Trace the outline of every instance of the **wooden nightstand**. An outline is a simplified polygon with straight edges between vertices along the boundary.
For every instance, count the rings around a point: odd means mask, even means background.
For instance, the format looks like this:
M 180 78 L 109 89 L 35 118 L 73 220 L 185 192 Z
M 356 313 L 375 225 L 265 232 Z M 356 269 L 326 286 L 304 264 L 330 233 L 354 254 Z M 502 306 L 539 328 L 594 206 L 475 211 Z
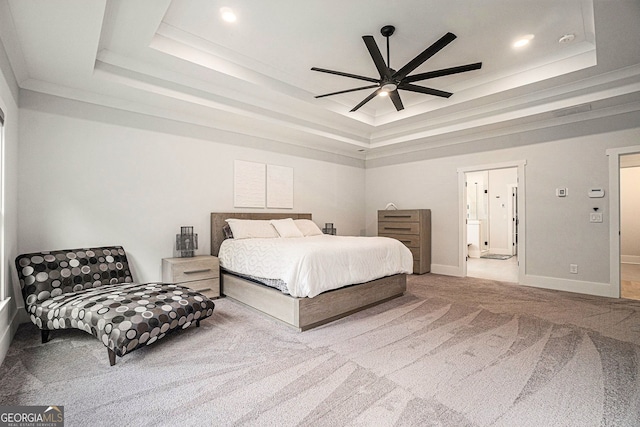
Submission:
M 216 298 L 220 297 L 219 262 L 217 257 L 208 255 L 180 258 L 164 258 L 162 261 L 162 281 L 169 283 L 174 283 L 188 287 L 201 293 L 210 298 Z

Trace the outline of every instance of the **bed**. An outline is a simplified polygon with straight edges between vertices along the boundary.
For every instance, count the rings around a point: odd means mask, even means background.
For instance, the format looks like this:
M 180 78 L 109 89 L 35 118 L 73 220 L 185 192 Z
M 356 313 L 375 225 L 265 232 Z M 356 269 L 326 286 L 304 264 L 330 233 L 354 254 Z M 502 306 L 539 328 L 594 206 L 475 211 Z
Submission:
M 323 291 L 319 295 L 315 289 L 311 297 L 289 295 L 275 288 L 258 283 L 252 278 L 233 273 L 222 268 L 221 273 L 221 293 L 226 297 L 248 306 L 301 331 L 321 325 L 400 296 L 406 291 L 406 275 L 410 268 L 404 272 L 377 278 L 360 283 L 351 283 L 341 288 Z M 307 213 L 211 213 L 211 254 L 217 257 L 225 239 L 224 228 L 229 218 L 244 220 L 274 220 L 291 218 L 295 220 L 303 219 L 311 220 L 312 216 Z

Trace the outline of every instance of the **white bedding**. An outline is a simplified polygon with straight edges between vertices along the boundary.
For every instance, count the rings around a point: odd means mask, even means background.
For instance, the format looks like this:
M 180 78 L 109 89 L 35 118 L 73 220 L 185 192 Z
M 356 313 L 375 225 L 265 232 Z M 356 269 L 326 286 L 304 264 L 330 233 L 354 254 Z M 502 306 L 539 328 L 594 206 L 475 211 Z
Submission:
M 286 283 L 290 294 L 295 297 L 313 297 L 325 291 L 360 283 L 395 274 L 412 272 L 413 266 L 412 254 L 406 246 L 394 239 L 383 237 L 356 237 L 321 235 L 299 238 L 277 238 L 227 239 L 222 244 L 218 255 L 221 267 L 236 273 L 271 279 L 280 279 Z

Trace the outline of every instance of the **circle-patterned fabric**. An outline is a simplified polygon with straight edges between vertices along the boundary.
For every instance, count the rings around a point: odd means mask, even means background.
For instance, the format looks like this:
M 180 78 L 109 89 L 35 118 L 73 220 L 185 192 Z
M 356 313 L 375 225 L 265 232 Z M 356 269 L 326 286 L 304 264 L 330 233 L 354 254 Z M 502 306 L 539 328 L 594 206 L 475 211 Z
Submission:
M 24 298 L 27 305 L 34 304 L 65 293 L 75 292 L 111 284 L 128 283 L 133 281 L 124 249 L 118 246 L 110 247 L 52 251 L 20 255 L 16 260 L 16 265 Z
M 126 256 L 122 247 L 97 248 L 56 251 L 21 255 L 15 260 L 27 310 L 33 323 L 41 329 L 51 330 L 55 329 L 76 328 L 91 333 L 119 356 L 145 345 L 151 344 L 172 331 L 186 328 L 194 321 L 202 320 L 213 313 L 214 303 L 206 297 L 186 287 L 173 284 L 154 283 L 142 284 L 133 283 Z

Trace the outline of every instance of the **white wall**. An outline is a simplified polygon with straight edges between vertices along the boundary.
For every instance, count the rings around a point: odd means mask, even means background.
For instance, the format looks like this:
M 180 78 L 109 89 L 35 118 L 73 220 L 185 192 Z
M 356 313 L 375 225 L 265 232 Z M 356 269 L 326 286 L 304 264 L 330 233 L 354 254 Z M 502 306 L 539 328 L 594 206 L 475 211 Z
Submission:
M 5 114 L 4 139 L 5 149 L 2 170 L 4 185 L 4 201 L 5 205 L 4 218 L 4 244 L 2 250 L 1 268 L 2 280 L 7 287 L 9 301 L 0 302 L 0 365 L 3 360 L 18 325 L 18 303 L 22 303 L 22 298 L 18 284 L 13 281 L 12 270 L 13 261 L 17 255 L 18 201 L 17 193 L 18 187 L 18 147 L 19 111 L 16 98 L 18 89 L 3 46 L 0 41 L 0 106 Z
M 488 171 L 467 172 L 465 176 L 466 182 L 467 204 L 467 234 L 468 252 L 468 256 L 474 258 L 480 258 L 483 253 L 488 253 L 488 246 L 489 234 L 489 214 L 488 193 L 488 187 L 489 175 Z
M 467 192 L 468 204 L 472 204 L 477 197 L 476 208 L 476 218 L 481 221 L 480 228 L 481 232 L 479 248 L 474 245 L 470 248 L 471 257 L 480 257 L 480 250 L 487 253 L 511 255 L 513 249 L 509 247 L 511 228 L 512 224 L 509 199 L 511 198 L 510 186 L 517 184 L 517 168 L 507 168 L 470 172 L 466 172 Z M 488 245 L 483 244 L 488 241 Z M 486 190 L 487 194 L 482 193 Z
M 161 258 L 174 256 L 175 235 L 182 225 L 193 225 L 199 236 L 198 254 L 209 254 L 210 212 L 241 210 L 233 208 L 233 167 L 235 159 L 294 167 L 294 212 L 312 212 L 315 223 L 333 222 L 341 235 L 358 235 L 363 233 L 364 207 L 364 172 L 362 168 L 308 159 L 245 147 L 241 147 L 163 132 L 156 132 L 116 123 L 122 112 L 99 107 L 93 114 L 93 105 L 83 105 L 84 118 L 55 114 L 46 111 L 49 107 L 31 99 L 27 108 L 21 108 L 20 201 L 19 251 L 24 252 L 65 248 L 121 244 L 127 251 L 137 281 L 152 281 L 161 279 Z M 158 122 L 157 128 L 166 128 L 170 123 Z
M 621 226 L 620 247 L 621 260 L 624 262 L 640 263 L 640 167 L 620 168 L 620 224 Z
M 138 280 L 147 281 L 160 279 L 161 258 L 173 255 L 173 240 L 181 225 L 193 225 L 200 236 L 200 254 L 209 252 L 209 212 L 233 210 L 233 160 L 238 159 L 294 167 L 295 211 L 311 211 L 317 223 L 333 222 L 344 235 L 376 235 L 376 211 L 393 201 L 400 209 L 427 208 L 432 209 L 432 271 L 450 274 L 461 272 L 459 226 L 458 168 L 478 167 L 526 160 L 526 223 L 521 224 L 521 230 L 526 232 L 525 284 L 593 293 L 609 294 L 608 198 L 588 199 L 587 192 L 590 187 L 608 187 L 608 165 L 605 149 L 637 144 L 640 130 L 635 129 L 534 144 L 526 146 L 362 169 L 355 166 L 322 161 L 225 143 L 183 135 L 172 131 L 170 123 L 157 119 L 152 126 L 137 126 L 138 116 L 117 110 L 67 100 L 65 104 L 52 104 L 46 96 L 26 98 L 21 109 L 19 243 L 19 252 L 68 247 L 121 244 L 128 250 Z M 588 217 L 594 206 L 604 213 L 605 222 L 599 224 L 589 223 Z M 556 187 L 568 187 L 570 196 L 562 199 L 555 197 Z M 579 274 L 569 274 L 569 264 L 578 264 Z M 65 111 L 71 101 L 76 108 Z
M 526 234 L 525 284 L 607 295 L 612 294 L 609 283 L 609 239 L 608 196 L 601 199 L 591 199 L 586 196 L 590 187 L 608 187 L 608 159 L 605 153 L 606 148 L 636 145 L 640 135 L 640 129 L 635 129 L 536 144 L 521 147 L 462 155 L 370 168 L 366 171 L 367 193 L 366 197 L 367 233 L 374 236 L 376 232 L 376 211 L 392 201 L 400 208 L 430 208 L 432 212 L 432 272 L 462 273 L 462 266 L 458 265 L 460 249 L 459 223 L 462 219 L 459 210 L 457 168 L 491 165 L 526 160 L 526 223 L 520 223 Z M 589 223 L 589 214 L 594 206 L 604 213 L 604 223 Z M 569 196 L 565 198 L 555 197 L 556 187 L 568 187 Z M 569 274 L 569 264 L 578 264 L 578 274 Z
M 485 190 L 488 190 L 488 171 L 478 171 L 476 172 L 468 172 L 466 175 L 467 190 L 468 218 L 473 219 L 483 220 L 487 219 L 488 213 L 487 211 L 488 207 L 484 193 Z
M 517 168 L 507 168 L 505 169 L 496 169 L 488 171 L 489 179 L 489 186 L 488 190 L 489 198 L 489 252 L 496 254 L 512 255 L 512 248 L 508 246 L 510 241 L 509 236 L 512 231 L 512 219 L 509 200 L 511 197 L 510 185 L 517 184 Z

